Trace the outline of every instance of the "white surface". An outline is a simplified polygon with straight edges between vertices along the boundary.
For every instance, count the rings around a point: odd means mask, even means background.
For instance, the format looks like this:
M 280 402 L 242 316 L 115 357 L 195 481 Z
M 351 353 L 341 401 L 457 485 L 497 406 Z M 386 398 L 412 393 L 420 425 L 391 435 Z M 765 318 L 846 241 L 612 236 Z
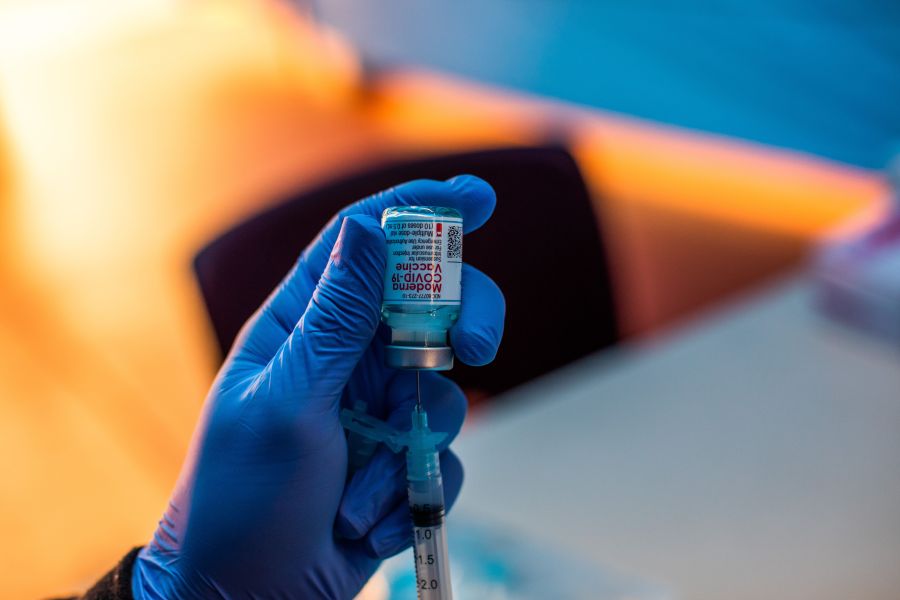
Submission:
M 681 598 L 704 600 L 840 599 L 893 600 L 900 598 L 900 353 L 824 320 L 810 309 L 809 288 L 797 281 L 782 285 L 647 347 L 600 354 L 512 394 L 507 403 L 478 421 L 462 435 L 456 447 L 466 467 L 466 482 L 457 508 L 460 513 L 491 520 L 584 558 L 660 582 Z

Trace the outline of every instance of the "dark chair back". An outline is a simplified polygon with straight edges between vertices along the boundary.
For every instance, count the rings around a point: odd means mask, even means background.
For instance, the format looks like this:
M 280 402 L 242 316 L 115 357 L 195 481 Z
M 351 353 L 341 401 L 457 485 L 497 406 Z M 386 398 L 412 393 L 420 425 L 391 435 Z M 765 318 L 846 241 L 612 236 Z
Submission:
M 472 395 L 495 395 L 614 343 L 618 339 L 607 264 L 590 198 L 574 159 L 560 148 L 520 148 L 478 152 L 409 162 L 350 177 L 292 197 L 232 229 L 205 247 L 195 258 L 195 269 L 223 357 L 244 322 L 259 306 L 330 217 L 347 204 L 378 191 L 417 178 L 446 179 L 464 172 L 482 177 L 496 189 L 498 200 L 495 215 L 483 228 L 465 238 L 464 259 L 490 275 L 503 290 L 507 300 L 506 334 L 495 363 L 478 369 L 459 364 L 448 374 Z

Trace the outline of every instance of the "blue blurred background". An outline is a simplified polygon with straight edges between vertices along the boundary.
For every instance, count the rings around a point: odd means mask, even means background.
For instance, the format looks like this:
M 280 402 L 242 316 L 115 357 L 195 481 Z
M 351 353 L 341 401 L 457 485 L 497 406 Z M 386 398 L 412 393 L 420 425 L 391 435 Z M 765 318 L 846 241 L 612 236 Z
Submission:
M 346 32 L 373 62 L 391 64 L 421 64 L 479 80 L 541 95 L 672 124 L 798 150 L 865 167 L 881 168 L 900 136 L 900 3 L 878 0 L 768 0 L 758 3 L 730 0 L 671 2 L 639 0 L 635 2 L 576 0 L 457 0 L 453 2 L 422 2 L 418 0 L 384 0 L 370 3 L 351 0 L 319 0 L 317 5 L 321 18 Z

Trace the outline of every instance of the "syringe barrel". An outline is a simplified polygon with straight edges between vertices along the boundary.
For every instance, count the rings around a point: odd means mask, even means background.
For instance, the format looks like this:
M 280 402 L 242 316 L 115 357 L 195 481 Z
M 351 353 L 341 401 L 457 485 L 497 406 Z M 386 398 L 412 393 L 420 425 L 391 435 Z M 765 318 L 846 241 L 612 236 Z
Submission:
M 408 491 L 409 503 L 414 521 L 418 518 L 420 522 L 425 523 L 436 521 L 443 522 L 444 514 L 444 504 L 442 479 L 439 473 L 435 476 L 427 480 L 408 480 Z
M 427 479 L 408 479 L 409 504 L 413 523 L 414 543 L 414 555 L 416 571 L 416 585 L 419 600 L 452 600 L 452 592 L 450 582 L 449 559 L 444 518 L 444 502 L 442 480 L 439 471 Z

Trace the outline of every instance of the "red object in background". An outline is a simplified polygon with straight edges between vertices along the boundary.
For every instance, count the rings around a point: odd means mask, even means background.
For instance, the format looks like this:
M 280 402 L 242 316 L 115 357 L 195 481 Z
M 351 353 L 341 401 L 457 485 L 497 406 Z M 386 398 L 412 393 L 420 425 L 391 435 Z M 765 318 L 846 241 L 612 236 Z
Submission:
M 442 233 L 442 225 L 441 223 L 437 223 L 436 226 L 436 235 L 437 237 L 441 237 Z

